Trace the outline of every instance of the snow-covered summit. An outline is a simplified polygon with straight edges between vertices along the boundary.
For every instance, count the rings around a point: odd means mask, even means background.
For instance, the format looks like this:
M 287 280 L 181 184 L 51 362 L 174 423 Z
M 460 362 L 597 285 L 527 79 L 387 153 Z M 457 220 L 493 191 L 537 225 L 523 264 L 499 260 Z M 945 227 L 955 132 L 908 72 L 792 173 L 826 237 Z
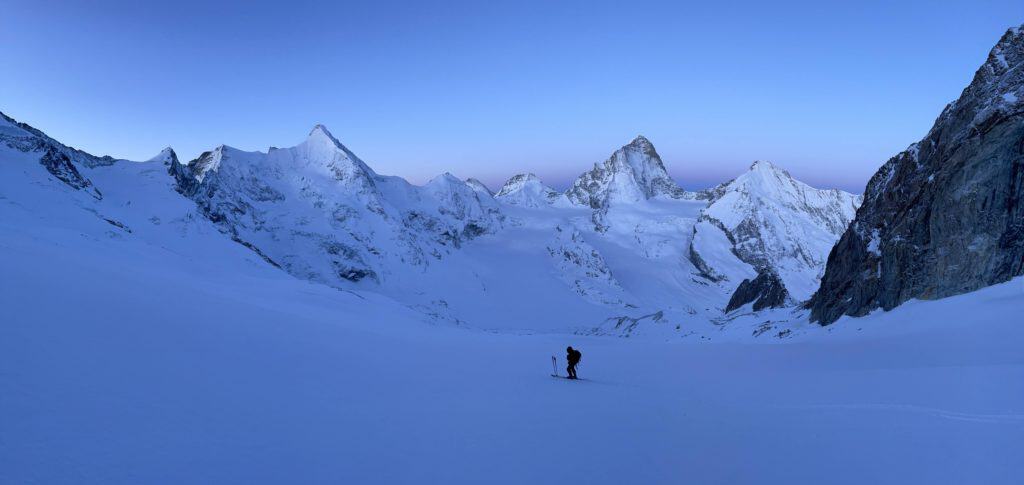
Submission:
M 322 125 L 316 125 L 303 142 L 291 148 L 278 148 L 263 152 L 247 152 L 222 145 L 187 164 L 171 166 L 181 193 L 194 200 L 204 214 L 234 238 L 296 276 L 338 287 L 365 280 L 381 283 L 404 266 L 425 266 L 431 259 L 439 259 L 464 242 L 500 228 L 502 216 L 495 200 L 446 172 L 419 188 L 401 178 L 378 175 Z
M 160 152 L 156 155 L 148 160 L 147 162 L 157 163 L 161 163 L 168 166 L 179 163 L 178 158 L 174 150 L 170 147 L 166 147 Z
M 785 170 L 767 161 L 757 161 L 744 174 L 718 188 L 695 229 L 692 254 L 706 265 L 706 275 L 724 279 L 732 278 L 736 284 L 752 275 L 749 271 L 760 272 L 767 270 L 777 273 L 791 295 L 800 301 L 809 298 L 821 277 L 829 251 L 853 218 L 861 201 L 859 196 L 833 189 L 828 190 L 816 189 L 795 179 Z M 728 241 L 731 246 L 730 254 L 715 250 L 708 241 Z M 732 258 L 737 258 L 751 269 L 744 271 L 715 271 L 715 267 L 730 268 L 742 267 Z
M 594 168 L 578 177 L 565 194 L 571 202 L 597 209 L 606 209 L 610 204 L 635 202 L 662 196 L 681 198 L 687 194 L 668 175 L 661 159 L 651 142 L 641 135 L 616 151 L 602 164 L 595 164 Z
M 562 194 L 547 186 L 533 173 L 525 173 L 513 176 L 502 187 L 495 197 L 502 202 L 513 205 L 532 208 L 543 207 L 558 203 L 566 204 L 567 200 Z

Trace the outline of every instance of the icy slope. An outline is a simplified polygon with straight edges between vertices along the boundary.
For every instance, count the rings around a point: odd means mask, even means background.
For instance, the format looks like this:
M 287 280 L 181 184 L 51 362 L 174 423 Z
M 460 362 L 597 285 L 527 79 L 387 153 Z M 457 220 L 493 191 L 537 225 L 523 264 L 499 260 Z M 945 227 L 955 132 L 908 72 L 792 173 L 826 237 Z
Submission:
M 695 227 L 694 244 L 690 247 L 693 256 L 707 265 L 706 274 L 712 279 L 727 279 L 738 283 L 759 271 L 770 271 L 778 274 L 790 294 L 798 300 L 807 300 L 818 286 L 829 252 L 854 216 L 861 198 L 843 191 L 816 189 L 794 179 L 784 170 L 768 162 L 759 161 L 753 164 L 748 172 L 719 188 Z

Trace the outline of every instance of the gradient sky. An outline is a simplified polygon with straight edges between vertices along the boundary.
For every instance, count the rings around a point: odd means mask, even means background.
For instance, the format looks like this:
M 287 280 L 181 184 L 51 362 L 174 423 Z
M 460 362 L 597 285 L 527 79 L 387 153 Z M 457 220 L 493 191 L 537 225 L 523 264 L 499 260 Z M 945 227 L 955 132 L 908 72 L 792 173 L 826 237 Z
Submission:
M 732 178 L 758 159 L 771 160 L 812 185 L 860 192 L 869 177 L 884 161 L 924 135 L 944 105 L 957 97 L 1006 28 L 1024 23 L 1024 1 L 830 2 L 472 2 L 126 1 L 61 2 L 0 0 L 0 111 L 39 128 L 60 141 L 99 155 L 145 160 L 169 144 L 185 161 L 221 143 L 250 151 L 298 144 L 315 123 L 322 123 L 380 173 L 401 175 L 418 184 L 446 170 L 460 177 L 478 177 L 496 188 L 510 175 L 529 170 L 559 188 L 641 132 L 653 141 L 672 175 L 686 188 L 700 188 Z

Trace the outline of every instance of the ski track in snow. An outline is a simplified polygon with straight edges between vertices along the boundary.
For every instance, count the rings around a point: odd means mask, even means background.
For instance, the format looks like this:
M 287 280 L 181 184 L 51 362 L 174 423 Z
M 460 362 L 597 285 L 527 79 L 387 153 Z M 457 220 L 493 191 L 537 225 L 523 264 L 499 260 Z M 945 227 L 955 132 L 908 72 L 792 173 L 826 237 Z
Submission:
M 825 405 L 799 406 L 795 409 L 818 410 L 859 411 L 877 412 L 876 411 L 888 412 L 892 411 L 926 415 L 943 419 L 984 423 L 1005 424 L 1019 426 L 1024 426 L 1024 414 L 984 414 L 960 412 L 921 406 L 902 404 L 833 404 Z

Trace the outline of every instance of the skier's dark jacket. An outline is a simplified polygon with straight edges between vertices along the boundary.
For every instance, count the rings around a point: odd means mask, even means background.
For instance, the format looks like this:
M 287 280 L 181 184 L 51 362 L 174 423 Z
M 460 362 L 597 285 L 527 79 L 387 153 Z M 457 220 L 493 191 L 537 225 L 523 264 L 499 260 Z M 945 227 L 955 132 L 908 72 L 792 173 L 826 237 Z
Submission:
M 571 351 L 567 353 L 567 360 L 570 365 L 574 365 L 578 364 L 581 359 L 582 355 L 580 351 L 576 349 L 572 349 Z

